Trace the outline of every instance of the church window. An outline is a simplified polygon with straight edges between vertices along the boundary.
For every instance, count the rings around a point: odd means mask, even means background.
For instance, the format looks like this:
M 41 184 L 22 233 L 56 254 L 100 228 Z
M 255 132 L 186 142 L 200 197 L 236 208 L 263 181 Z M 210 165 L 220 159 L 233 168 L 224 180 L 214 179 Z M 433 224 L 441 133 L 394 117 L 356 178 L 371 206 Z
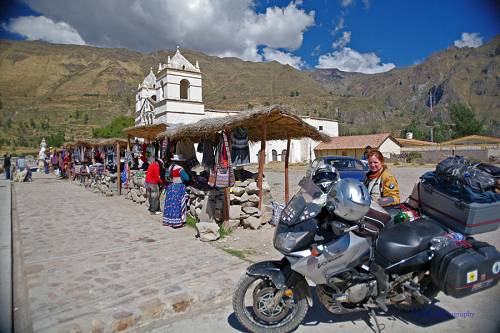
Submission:
M 283 151 L 282 149 L 281 156 L 281 161 L 285 161 L 286 159 L 286 155 L 287 151 L 285 148 Z
M 188 93 L 189 91 L 189 87 L 190 85 L 188 80 L 181 80 L 180 85 L 180 99 L 188 99 L 189 97 Z
M 278 155 L 276 150 L 274 148 L 272 151 L 272 161 L 277 161 L 277 155 Z

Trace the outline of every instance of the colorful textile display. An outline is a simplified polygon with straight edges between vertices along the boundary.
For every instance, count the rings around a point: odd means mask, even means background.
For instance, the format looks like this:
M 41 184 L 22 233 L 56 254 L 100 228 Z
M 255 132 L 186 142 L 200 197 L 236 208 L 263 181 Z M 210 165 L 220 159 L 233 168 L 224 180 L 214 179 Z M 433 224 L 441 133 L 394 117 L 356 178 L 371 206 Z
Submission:
M 244 128 L 237 128 L 232 131 L 231 139 L 232 143 L 231 148 L 231 161 L 233 166 L 241 166 L 250 164 L 250 152 L 248 140 L 248 131 Z
M 228 142 L 227 137 L 225 132 L 222 132 L 219 146 L 218 163 L 216 167 L 216 180 L 215 187 L 221 188 L 232 187 L 234 184 L 234 172 L 231 166 L 231 156 Z
M 175 228 L 182 227 L 186 223 L 187 207 L 187 203 L 188 195 L 186 191 L 186 186 L 181 183 L 170 183 L 166 189 L 165 203 L 164 207 L 163 220 L 163 225 L 168 226 Z

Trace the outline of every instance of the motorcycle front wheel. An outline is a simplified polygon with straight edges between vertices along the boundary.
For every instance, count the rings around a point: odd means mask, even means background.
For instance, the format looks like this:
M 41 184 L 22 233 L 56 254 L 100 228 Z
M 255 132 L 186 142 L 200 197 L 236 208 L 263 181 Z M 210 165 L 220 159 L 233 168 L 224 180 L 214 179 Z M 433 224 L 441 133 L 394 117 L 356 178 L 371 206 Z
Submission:
M 252 332 L 257 333 L 267 333 L 271 332 L 282 333 L 289 332 L 297 328 L 305 317 L 308 309 L 308 305 L 306 297 L 303 291 L 299 289 L 293 291 L 293 295 L 290 297 L 283 296 L 278 302 L 274 302 L 275 295 L 279 291 L 270 281 L 260 277 L 249 276 L 245 274 L 237 283 L 232 302 L 235 314 L 240 323 L 246 328 Z

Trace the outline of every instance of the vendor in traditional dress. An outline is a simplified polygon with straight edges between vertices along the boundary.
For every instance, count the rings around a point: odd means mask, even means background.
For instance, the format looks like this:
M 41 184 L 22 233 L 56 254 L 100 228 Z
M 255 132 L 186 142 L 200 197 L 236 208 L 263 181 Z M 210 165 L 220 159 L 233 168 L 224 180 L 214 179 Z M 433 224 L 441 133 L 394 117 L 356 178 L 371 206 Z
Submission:
M 173 158 L 171 159 L 172 163 L 166 173 L 166 177 L 171 179 L 166 188 L 166 193 L 163 216 L 163 225 L 175 228 L 181 227 L 186 223 L 187 209 L 187 202 L 188 196 L 186 191 L 186 187 L 184 183 L 189 181 L 189 175 L 181 165 L 181 162 L 185 162 L 187 160 L 180 154 L 174 154 Z

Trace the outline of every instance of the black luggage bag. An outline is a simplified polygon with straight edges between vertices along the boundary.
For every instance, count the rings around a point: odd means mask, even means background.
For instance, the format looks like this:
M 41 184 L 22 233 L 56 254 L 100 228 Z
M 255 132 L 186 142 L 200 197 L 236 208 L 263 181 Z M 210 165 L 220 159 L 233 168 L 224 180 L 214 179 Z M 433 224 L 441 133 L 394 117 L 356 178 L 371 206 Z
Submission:
M 485 242 L 476 241 L 472 238 L 465 239 L 467 240 L 451 244 L 444 248 L 436 252 L 434 257 L 431 262 L 430 274 L 434 284 L 447 295 L 457 298 L 461 298 L 496 285 L 500 276 L 500 254 L 495 247 Z

